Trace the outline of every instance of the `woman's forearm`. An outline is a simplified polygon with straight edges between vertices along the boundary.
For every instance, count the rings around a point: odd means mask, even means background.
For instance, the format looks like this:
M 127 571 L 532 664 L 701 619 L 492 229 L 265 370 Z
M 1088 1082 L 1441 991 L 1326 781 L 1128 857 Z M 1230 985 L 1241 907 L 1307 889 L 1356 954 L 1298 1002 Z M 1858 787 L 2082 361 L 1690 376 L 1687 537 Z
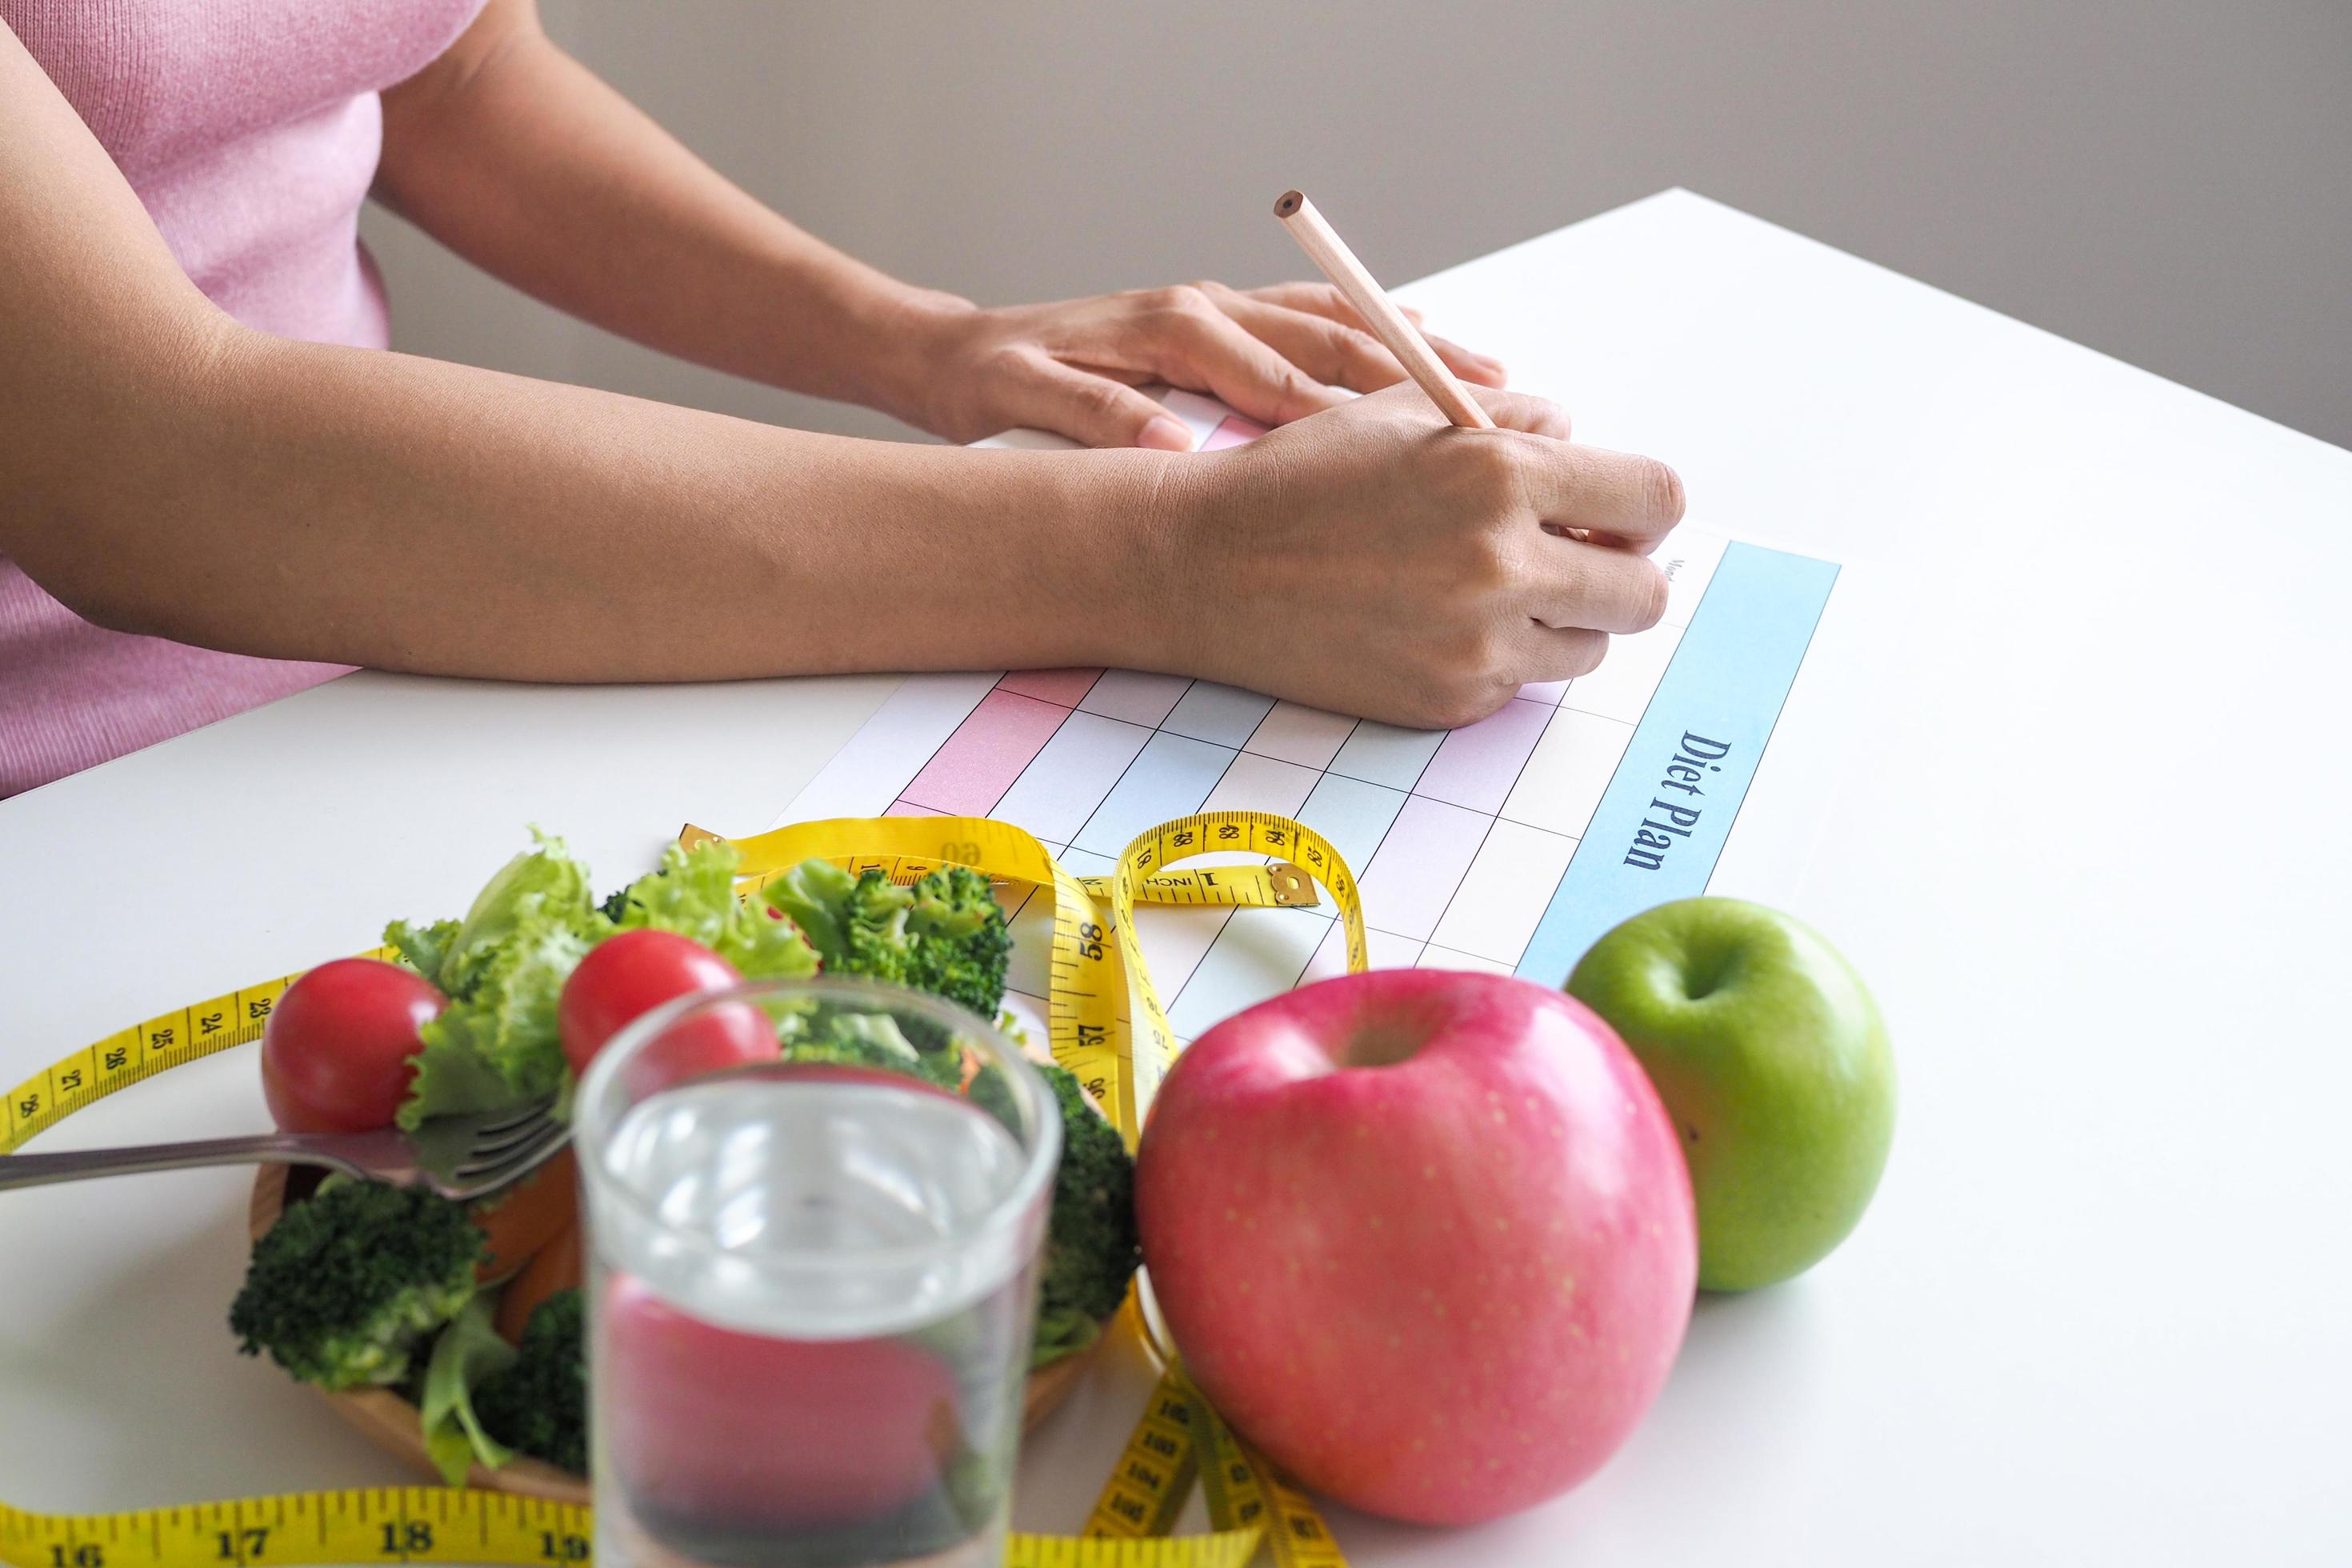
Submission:
M 185 381 L 107 404 L 76 438 L 114 457 L 101 470 L 62 465 L 17 499 L 71 524 L 13 541 L 26 571 L 94 620 L 235 651 L 436 673 L 563 680 L 665 680 L 845 670 L 1065 664 L 1138 656 L 1138 624 L 1111 625 L 1108 605 L 1154 580 L 1152 502 L 1166 455 L 1003 452 L 851 441 L 401 355 L 294 343 L 225 326 L 216 345 L 185 357 Z
M 1681 514 L 1680 485 L 1662 464 L 1571 445 L 1560 412 L 1538 400 L 1482 391 L 1495 431 L 1447 427 L 1415 387 L 1391 387 L 1234 450 L 1186 458 L 1148 450 L 1013 452 L 847 441 L 396 354 L 289 342 L 236 325 L 194 288 L 120 172 L 10 30 L 0 25 L 0 548 L 36 582 L 94 621 L 237 651 L 454 674 L 563 680 L 703 679 L 793 672 L 1119 663 L 1249 686 L 1311 705 L 1415 724 L 1461 723 L 1492 710 L 1523 685 L 1587 673 L 1612 634 L 1643 630 L 1663 612 L 1666 580 L 1645 558 Z M 1197 342 L 1251 312 L 1281 336 L 1280 299 L 1178 292 L 1169 306 Z M 1039 346 L 997 342 L 1041 375 L 1071 368 Z M 1138 320 L 1115 313 L 1073 344 L 1121 341 Z
M 779 386 L 867 404 L 950 439 L 966 440 L 1024 425 L 1096 445 L 1188 448 L 1190 434 L 1138 388 L 1152 382 L 1213 394 L 1250 418 L 1282 425 L 1401 380 L 1402 369 L 1333 289 L 1296 283 L 1240 291 L 1214 282 L 1040 304 L 989 307 L 901 283 L 807 235 L 725 180 L 545 37 L 532 0 L 492 0 L 440 60 L 384 94 L 384 147 L 376 193 L 460 254 L 529 292 L 646 345 Z M 1505 379 L 1500 364 L 1439 339 L 1432 345 L 1458 375 L 1491 387 Z
M 376 194 L 446 245 L 509 283 L 599 325 L 663 351 L 769 384 L 912 415 L 919 366 L 890 351 L 908 313 L 966 308 L 954 297 L 910 288 L 814 238 L 729 182 L 542 35 L 531 5 L 496 0 L 462 40 L 424 74 L 385 93 L 385 140 Z

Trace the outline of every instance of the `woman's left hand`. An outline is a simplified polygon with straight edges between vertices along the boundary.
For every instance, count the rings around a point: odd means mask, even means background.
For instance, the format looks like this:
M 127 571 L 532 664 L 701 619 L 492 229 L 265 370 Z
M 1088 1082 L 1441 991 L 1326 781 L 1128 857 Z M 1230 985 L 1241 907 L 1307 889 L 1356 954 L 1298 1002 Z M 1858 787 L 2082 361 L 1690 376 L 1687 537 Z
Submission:
M 1337 289 L 1324 283 L 1294 282 L 1245 290 L 1205 283 L 1044 304 L 983 309 L 931 297 L 899 319 L 908 387 L 903 415 L 950 440 L 968 441 L 1018 426 L 1050 430 L 1090 446 L 1190 449 L 1188 429 L 1137 387 L 1154 382 L 1213 395 L 1245 416 L 1272 426 L 1286 423 L 1345 402 L 1344 392 L 1369 393 L 1402 380 L 1402 370 Z M 1457 376 L 1481 385 L 1501 387 L 1507 375 L 1499 362 L 1433 337 L 1431 344 Z

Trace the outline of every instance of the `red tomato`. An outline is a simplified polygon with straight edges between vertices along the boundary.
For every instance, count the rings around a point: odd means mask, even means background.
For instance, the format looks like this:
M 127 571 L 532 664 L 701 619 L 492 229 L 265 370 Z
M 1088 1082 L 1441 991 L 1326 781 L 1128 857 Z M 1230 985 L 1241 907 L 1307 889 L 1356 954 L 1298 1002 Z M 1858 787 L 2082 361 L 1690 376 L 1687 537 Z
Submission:
M 658 930 L 640 929 L 615 935 L 593 948 L 570 975 L 559 1001 L 559 1030 L 567 1059 L 578 1077 L 614 1034 L 652 1008 L 678 996 L 740 985 L 741 976 L 728 961 L 691 939 Z M 775 1059 L 780 1054 L 775 1034 L 762 1014 L 747 1005 L 714 1008 L 671 1029 L 643 1060 L 640 1079 L 631 1087 L 639 1093 L 706 1072 L 753 1061 Z
M 958 1384 L 950 1366 L 930 1352 L 904 1340 L 793 1341 L 737 1332 L 688 1315 L 626 1275 L 614 1275 L 604 1294 L 597 1396 L 619 1415 L 606 1426 L 614 1469 L 635 1509 L 655 1517 L 807 1529 L 850 1524 L 892 1513 L 940 1483 L 962 1433 Z
M 421 1026 L 441 1013 L 448 1000 L 429 981 L 402 966 L 376 959 L 351 958 L 326 963 L 299 977 L 279 999 L 266 1026 L 262 1047 L 263 1084 L 267 1101 L 278 1128 L 292 1132 L 360 1132 L 389 1127 L 410 1086 Z

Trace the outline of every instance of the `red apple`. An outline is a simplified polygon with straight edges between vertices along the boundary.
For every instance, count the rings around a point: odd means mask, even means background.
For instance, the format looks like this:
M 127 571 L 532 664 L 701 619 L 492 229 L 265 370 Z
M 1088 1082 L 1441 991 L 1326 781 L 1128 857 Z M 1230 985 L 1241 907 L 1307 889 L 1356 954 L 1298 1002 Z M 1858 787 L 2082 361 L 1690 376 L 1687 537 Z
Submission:
M 1153 1102 L 1139 1154 L 1137 1204 L 1151 1286 L 1192 1377 L 1238 1432 L 1309 1488 L 1367 1511 L 1427 1524 L 1475 1522 L 1528 1507 L 1576 1486 L 1617 1449 L 1656 1394 L 1680 1345 L 1692 1309 L 1697 1254 L 1692 1194 L 1674 1128 L 1636 1060 L 1599 1016 L 1550 988 L 1496 974 L 1405 969 L 1344 976 L 1276 998 L 1216 1026 L 1180 1058 Z

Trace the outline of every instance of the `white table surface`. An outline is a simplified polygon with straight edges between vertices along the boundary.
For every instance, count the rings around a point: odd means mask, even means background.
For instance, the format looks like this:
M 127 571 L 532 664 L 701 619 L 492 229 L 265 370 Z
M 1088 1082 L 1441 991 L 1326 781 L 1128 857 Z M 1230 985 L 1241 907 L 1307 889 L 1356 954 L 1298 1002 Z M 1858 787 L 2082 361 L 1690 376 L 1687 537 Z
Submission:
M 1848 1247 L 1800 1282 L 1746 1299 L 1706 1300 L 1660 1404 L 1615 1461 L 1570 1498 L 1480 1531 L 1421 1532 L 1334 1511 L 1342 1543 L 1365 1565 L 2352 1562 L 2352 1228 L 2343 1130 L 2352 1101 L 2347 982 L 2352 650 L 2352 455 L 1690 195 L 1671 192 L 1429 279 L 1406 292 L 1451 334 L 1505 354 L 1519 384 L 1569 404 L 1586 439 L 1664 455 L 1685 475 L 1695 519 L 1809 547 L 1863 569 L 1878 700 L 1793 906 L 1852 954 L 1890 1016 L 1903 1079 L 1903 1119 L 1878 1203 Z M 0 805 L 0 1085 L 142 1016 L 371 942 L 386 917 L 455 912 L 534 821 L 564 832 L 608 878 L 645 862 L 686 817 L 728 832 L 761 829 L 889 689 L 885 678 L 677 689 L 543 689 L 360 675 Z M 92 1510 L 409 1479 L 275 1370 L 233 1354 L 223 1320 L 241 1271 L 244 1173 L 222 1172 L 36 1191 L 0 1201 L 0 1497 L 31 1508 Z M 264 1126 L 251 1052 L 234 1053 L 121 1096 L 57 1131 L 45 1148 Z M 1074 1528 L 1139 1400 L 1136 1370 L 1107 1368 L 1029 1448 L 1019 1522 Z

